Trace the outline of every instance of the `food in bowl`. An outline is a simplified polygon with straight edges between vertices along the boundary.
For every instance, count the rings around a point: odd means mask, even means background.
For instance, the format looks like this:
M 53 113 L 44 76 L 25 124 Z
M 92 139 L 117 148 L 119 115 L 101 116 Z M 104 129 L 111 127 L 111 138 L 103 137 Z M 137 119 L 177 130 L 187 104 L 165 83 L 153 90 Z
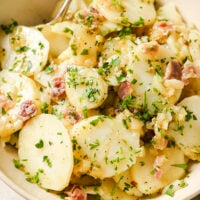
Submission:
M 200 129 L 200 111 L 197 106 L 200 102 L 199 90 L 200 72 L 199 66 L 200 56 L 200 32 L 193 26 L 186 24 L 173 3 L 168 3 L 161 6 L 156 5 L 154 1 L 126 0 L 122 1 L 104 0 L 74 1 L 65 20 L 51 24 L 43 24 L 33 27 L 19 26 L 15 20 L 8 25 L 1 25 L 0 42 L 1 46 L 0 96 L 0 133 L 1 141 L 7 145 L 11 145 L 17 149 L 18 159 L 13 160 L 15 166 L 24 172 L 25 179 L 52 193 L 61 194 L 63 198 L 68 199 L 130 199 L 152 198 L 161 193 L 173 197 L 175 191 L 187 186 L 185 178 L 189 171 L 191 161 L 200 161 L 200 138 L 198 133 Z

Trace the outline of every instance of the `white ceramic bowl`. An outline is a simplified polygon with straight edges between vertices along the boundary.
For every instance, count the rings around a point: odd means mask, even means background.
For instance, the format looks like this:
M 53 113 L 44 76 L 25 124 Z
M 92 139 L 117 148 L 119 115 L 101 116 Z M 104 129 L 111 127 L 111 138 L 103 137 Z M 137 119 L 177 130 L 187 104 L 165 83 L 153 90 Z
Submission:
M 49 193 L 44 190 L 40 189 L 37 185 L 27 182 L 23 173 L 15 168 L 13 162 L 13 158 L 17 159 L 17 152 L 12 148 L 8 146 L 4 147 L 0 146 L 0 178 L 10 187 L 15 191 L 21 195 L 26 199 L 31 200 L 56 200 L 60 199 L 59 197 Z M 26 16 L 33 13 L 34 9 L 41 8 L 35 15 L 35 21 L 31 21 L 30 23 L 40 21 L 41 18 L 45 19 L 45 11 L 47 15 L 48 15 L 57 0 L 36 0 L 28 1 L 29 3 L 25 0 L 19 0 L 18 4 L 17 6 L 21 9 L 25 8 L 20 8 L 19 4 L 25 2 L 28 7 L 28 9 L 20 13 L 16 13 L 16 8 L 12 3 L 17 1 L 13 0 L 0 0 L 0 23 L 6 22 L 11 18 L 16 17 L 17 20 L 27 23 Z M 154 198 L 154 200 L 187 200 L 191 199 L 200 193 L 200 162 L 199 164 L 195 164 L 191 167 L 191 171 L 188 176 L 185 180 L 188 186 L 176 192 L 174 198 L 164 195 Z M 200 4 L 200 0 L 172 0 L 178 4 L 178 7 L 186 20 L 186 21 L 193 22 L 200 28 L 200 17 L 199 13 Z M 6 6 L 10 12 L 5 11 Z M 162 0 L 167 1 L 169 0 Z

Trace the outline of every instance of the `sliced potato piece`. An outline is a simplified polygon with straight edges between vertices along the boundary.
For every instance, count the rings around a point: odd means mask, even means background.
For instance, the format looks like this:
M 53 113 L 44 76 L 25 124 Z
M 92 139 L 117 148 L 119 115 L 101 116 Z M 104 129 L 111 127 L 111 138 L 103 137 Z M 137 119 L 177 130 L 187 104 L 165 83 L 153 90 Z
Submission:
M 166 148 L 165 150 L 158 152 L 154 149 L 150 148 L 146 148 L 146 152 L 144 156 L 139 158 L 137 158 L 137 160 L 136 164 L 132 166 L 131 171 L 132 169 L 132 177 L 131 177 L 139 191 L 144 194 L 153 194 L 158 192 L 170 183 L 175 180 L 180 178 L 185 175 L 186 161 L 183 153 L 179 148 L 175 147 L 170 147 L 172 148 Z
M 106 99 L 107 95 L 108 86 L 106 83 L 97 72 L 96 69 L 92 68 L 88 68 L 80 66 L 71 66 L 73 67 L 68 67 L 66 74 L 65 83 L 66 81 L 66 93 L 69 100 L 71 104 L 77 108 L 77 110 L 81 110 L 85 108 L 86 108 L 90 109 L 99 107 L 104 101 Z
M 199 65 L 198 66 L 200 65 L 200 57 L 199 53 L 200 49 L 200 32 L 197 30 L 194 29 L 189 32 L 188 41 L 190 41 L 189 46 L 189 50 L 192 58 L 195 63 Z
M 40 95 L 35 82 L 31 79 L 21 74 L 8 71 L 9 70 L 2 70 L 0 73 L 0 137 L 6 137 L 17 131 L 22 128 L 23 124 L 27 117 L 31 117 L 38 113 L 40 109 L 40 100 L 39 102 Z M 30 108 L 30 110 L 27 109 Z
M 152 24 L 156 16 L 156 14 L 154 6 L 154 0 L 147 1 L 135 0 L 134 1 L 130 0 L 125 0 L 121 1 L 121 0 L 117 1 L 107 0 L 94 0 L 94 5 L 106 19 L 117 24 L 127 25 L 131 24 L 136 27 L 141 26 Z
M 173 137 L 176 143 L 181 149 L 184 153 L 187 156 L 191 159 L 200 161 L 200 133 L 199 135 L 200 129 L 200 106 L 199 108 L 200 102 L 200 96 L 193 96 L 185 98 L 177 105 L 184 107 L 187 113 L 185 118 L 185 122 L 179 125 L 176 121 L 170 124 L 169 130 L 169 134 Z
M 8 69 L 11 71 L 19 72 L 28 75 L 26 76 L 30 76 L 42 70 L 42 69 L 45 65 L 47 61 L 49 50 L 49 44 L 48 42 L 41 33 L 37 29 L 25 27 L 26 26 L 17 26 L 13 33 L 6 35 L 2 36 L 2 38 L 0 38 L 0 42 L 5 50 L 4 56 L 2 60 L 2 68 L 4 69 Z
M 60 191 L 66 187 L 69 183 L 73 167 L 73 155 L 71 141 L 67 130 L 64 126 L 61 121 L 58 120 L 56 116 L 48 114 L 42 114 L 28 121 L 21 131 L 19 135 L 19 148 L 18 152 L 20 161 L 24 166 L 25 171 L 29 179 L 30 180 L 37 183 L 42 187 L 46 189 L 50 189 Z M 39 178 L 35 181 L 34 177 Z
M 87 173 L 93 177 L 102 179 L 107 177 L 111 177 L 120 173 L 126 170 L 131 167 L 131 165 L 135 163 L 136 158 L 142 150 L 139 147 L 139 137 L 142 131 L 143 124 L 141 121 L 134 119 L 132 114 L 127 111 L 116 116 L 116 118 L 111 118 L 99 115 L 100 116 L 93 116 L 79 122 L 72 128 L 71 133 L 75 145 L 75 149 L 74 153 L 75 159 L 79 162 L 75 165 L 74 174 L 83 173 Z
M 53 25 L 46 24 L 41 26 L 37 27 L 40 29 L 41 29 L 41 33 L 42 33 L 49 43 L 49 56 L 53 58 L 57 58 L 67 47 L 68 49 L 70 38 L 66 37 L 66 33 L 65 35 L 63 35 L 53 30 Z M 57 22 L 55 25 L 56 26 Z
M 73 35 L 70 41 L 69 46 L 66 50 L 59 55 L 58 60 L 61 62 L 68 60 L 69 63 L 72 63 L 76 65 L 82 65 L 88 67 L 92 67 L 97 65 L 97 62 L 98 54 L 100 51 L 104 38 L 97 32 L 91 32 L 88 27 L 87 27 L 83 25 L 77 25 L 75 30 L 71 30 L 73 31 Z

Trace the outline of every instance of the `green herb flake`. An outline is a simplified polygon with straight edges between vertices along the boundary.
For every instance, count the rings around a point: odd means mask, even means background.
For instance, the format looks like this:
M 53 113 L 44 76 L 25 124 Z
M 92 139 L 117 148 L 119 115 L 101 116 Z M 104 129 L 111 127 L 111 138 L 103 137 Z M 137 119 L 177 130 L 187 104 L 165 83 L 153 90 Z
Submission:
M 174 185 L 171 184 L 167 189 L 166 188 L 165 194 L 171 197 L 175 196 L 174 195 Z
M 6 115 L 6 111 L 4 107 L 1 108 L 1 113 L 2 115 Z
M 133 25 L 137 27 L 140 26 L 144 26 L 144 22 L 145 22 L 143 18 L 141 17 L 140 16 L 139 20 L 134 22 Z
M 72 53 L 75 57 L 77 54 L 77 48 L 76 44 L 72 44 L 71 47 Z
M 182 188 L 188 185 L 187 184 L 185 181 L 185 180 L 180 180 L 179 184 L 177 185 Z
M 81 51 L 81 55 L 88 55 L 89 53 L 88 49 L 84 49 Z
M 35 147 L 39 149 L 43 148 L 44 144 L 43 140 L 41 138 L 38 143 L 35 144 Z
M 67 27 L 66 26 L 63 30 L 63 32 L 68 33 L 70 33 L 72 36 L 74 34 L 73 30 Z
M 45 155 L 44 157 L 43 155 L 43 162 L 48 163 L 46 164 L 50 167 L 52 167 L 52 163 L 49 158 L 49 157 Z
M 27 46 L 22 46 L 20 47 L 16 47 L 15 51 L 16 49 L 16 52 L 22 53 L 20 52 L 27 52 L 30 48 Z
M 5 34 L 9 34 L 13 32 L 16 26 L 18 26 L 18 23 L 14 20 L 12 20 L 10 24 L 6 25 L 3 25 L 3 24 L 0 26 L 1 28 L 5 33 Z
M 89 123 L 93 126 L 96 126 L 99 122 L 99 118 L 93 120 Z
M 126 120 L 124 119 L 122 119 L 122 123 L 125 128 L 128 129 L 128 125 Z
M 41 107 L 41 111 L 42 113 L 46 113 L 47 115 L 48 111 L 49 105 L 47 102 L 44 102 Z
M 128 96 L 122 99 L 121 106 L 123 109 L 129 109 L 133 107 L 135 102 L 135 96 L 134 98 L 131 94 L 130 96 Z
M 15 168 L 20 169 L 21 169 L 25 166 L 22 164 L 21 164 L 19 160 L 13 159 L 13 161 Z
M 89 144 L 90 150 L 97 148 L 99 145 L 100 147 L 100 143 L 98 139 L 97 138 L 94 142 Z
M 181 164 L 174 164 L 171 166 L 181 168 L 186 171 L 188 170 L 188 165 L 185 163 Z
M 44 45 L 42 42 L 39 42 L 38 44 L 41 50 L 44 49 L 45 46 Z

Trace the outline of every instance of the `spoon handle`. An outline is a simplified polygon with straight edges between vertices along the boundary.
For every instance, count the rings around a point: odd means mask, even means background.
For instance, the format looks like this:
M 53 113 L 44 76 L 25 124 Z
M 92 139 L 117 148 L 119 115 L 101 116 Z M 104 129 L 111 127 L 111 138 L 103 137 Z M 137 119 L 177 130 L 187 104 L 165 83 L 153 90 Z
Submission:
M 49 22 L 51 24 L 56 22 L 60 22 L 64 20 L 64 16 L 65 17 L 67 13 L 69 8 L 72 1 L 73 0 L 64 0 L 64 2 L 61 7 L 60 7 L 58 12 L 54 18 Z

